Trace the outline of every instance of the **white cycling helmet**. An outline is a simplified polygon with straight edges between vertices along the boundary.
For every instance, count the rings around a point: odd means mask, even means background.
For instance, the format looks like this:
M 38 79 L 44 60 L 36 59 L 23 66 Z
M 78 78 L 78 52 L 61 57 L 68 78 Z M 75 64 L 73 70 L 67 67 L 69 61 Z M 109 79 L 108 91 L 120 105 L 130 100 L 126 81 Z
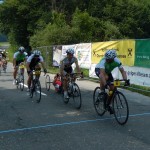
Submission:
M 33 53 L 35 56 L 40 56 L 41 54 L 42 53 L 38 50 L 34 50 Z
M 20 52 L 24 52 L 25 50 L 26 49 L 22 46 L 20 47 L 19 47 L 18 51 Z
M 105 54 L 105 58 L 108 59 L 114 59 L 117 55 L 115 50 L 107 50 Z
M 66 52 L 68 55 L 68 53 L 73 54 L 74 54 L 74 49 L 73 48 L 69 48 Z

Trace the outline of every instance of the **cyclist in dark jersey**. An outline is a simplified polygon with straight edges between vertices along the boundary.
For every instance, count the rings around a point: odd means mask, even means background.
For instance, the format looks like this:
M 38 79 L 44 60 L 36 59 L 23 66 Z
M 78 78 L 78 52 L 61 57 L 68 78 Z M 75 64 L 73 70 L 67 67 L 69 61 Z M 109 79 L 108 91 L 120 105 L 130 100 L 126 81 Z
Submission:
M 69 98 L 67 91 L 67 82 L 68 80 L 66 76 L 65 76 L 68 72 L 69 74 L 74 72 L 72 66 L 73 62 L 74 63 L 76 64 L 76 68 L 78 73 L 80 72 L 80 67 L 79 67 L 77 58 L 74 56 L 74 49 L 70 48 L 66 51 L 67 55 L 62 61 L 61 59 L 60 66 L 60 74 L 62 78 L 63 83 L 64 97 L 65 98 Z
M 19 47 L 18 51 L 14 53 L 13 62 L 14 71 L 13 74 L 14 79 L 13 84 L 17 83 L 16 82 L 16 78 L 19 64 L 25 61 L 26 61 L 27 57 L 28 57 L 26 51 L 25 53 L 25 49 L 22 45 L 21 47 Z
M 41 52 L 38 50 L 36 50 L 32 52 L 34 53 L 32 54 L 28 57 L 26 65 L 27 69 L 28 76 L 27 83 L 28 87 L 27 91 L 29 91 L 31 84 L 32 71 L 35 70 L 41 70 L 41 64 L 45 74 L 47 71 L 45 67 L 44 60 L 42 56 L 41 57 Z
M 97 65 L 96 64 L 95 71 L 96 75 L 99 77 L 100 81 L 100 87 L 102 92 L 103 92 L 106 85 L 106 82 L 109 82 L 107 83 L 114 81 L 112 74 L 113 73 L 111 73 L 114 68 L 118 67 L 122 75 L 122 78 L 126 81 L 126 85 L 129 85 L 129 82 L 128 82 L 126 73 L 123 67 L 121 62 L 120 61 L 117 57 L 116 51 L 114 50 L 107 50 L 105 54 L 104 59 L 103 57 Z M 108 91 L 113 91 L 114 87 L 115 86 L 111 85 L 111 83 L 109 87 L 106 87 L 110 90 Z M 112 113 L 111 108 L 110 109 L 110 113 Z M 110 98 L 111 100 L 111 95 Z

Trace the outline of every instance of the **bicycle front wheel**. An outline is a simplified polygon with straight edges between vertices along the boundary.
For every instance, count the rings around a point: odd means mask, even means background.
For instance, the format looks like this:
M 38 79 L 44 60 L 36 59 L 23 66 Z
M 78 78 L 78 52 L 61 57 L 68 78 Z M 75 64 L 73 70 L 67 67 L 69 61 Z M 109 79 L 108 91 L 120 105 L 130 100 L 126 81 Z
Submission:
M 49 91 L 50 89 L 50 84 L 51 84 L 50 80 L 50 76 L 48 75 L 47 74 L 45 78 L 45 82 L 46 90 Z
M 113 98 L 113 102 L 112 104 L 115 118 L 120 125 L 122 125 L 126 124 L 126 123 L 128 120 L 129 114 L 129 110 L 128 103 L 125 96 L 124 95 L 124 94 L 118 91 L 117 91 L 114 96 Z
M 22 92 L 24 88 L 24 76 L 22 74 L 20 77 L 20 83 L 19 81 L 20 89 Z
M 73 92 L 72 95 L 74 101 L 75 107 L 76 109 L 80 109 L 82 104 L 81 94 L 79 86 L 75 83 L 74 82 L 72 89 Z
M 39 80 L 35 82 L 35 92 L 34 90 L 35 94 L 35 98 L 37 103 L 39 103 L 41 100 L 41 85 Z
M 106 111 L 104 107 L 105 106 L 104 101 L 104 97 L 105 97 L 104 93 L 101 93 L 100 87 L 96 87 L 94 91 L 93 98 L 93 102 L 95 110 L 96 111 L 98 115 L 103 116 Z

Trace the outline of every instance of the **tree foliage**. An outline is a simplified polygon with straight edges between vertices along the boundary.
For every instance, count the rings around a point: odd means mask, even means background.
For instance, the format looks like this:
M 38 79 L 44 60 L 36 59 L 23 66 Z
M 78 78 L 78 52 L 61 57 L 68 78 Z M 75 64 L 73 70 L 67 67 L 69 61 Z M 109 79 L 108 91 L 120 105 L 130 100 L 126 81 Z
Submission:
M 93 42 L 111 40 L 115 39 L 130 38 L 149 38 L 150 34 L 150 1 L 148 0 L 95 0 L 34 0 L 30 1 L 26 0 L 5 0 L 0 6 L 0 32 L 5 34 L 9 37 L 9 42 L 13 45 L 22 45 L 26 47 L 30 44 L 34 47 L 44 45 L 54 45 L 71 44 L 83 42 Z

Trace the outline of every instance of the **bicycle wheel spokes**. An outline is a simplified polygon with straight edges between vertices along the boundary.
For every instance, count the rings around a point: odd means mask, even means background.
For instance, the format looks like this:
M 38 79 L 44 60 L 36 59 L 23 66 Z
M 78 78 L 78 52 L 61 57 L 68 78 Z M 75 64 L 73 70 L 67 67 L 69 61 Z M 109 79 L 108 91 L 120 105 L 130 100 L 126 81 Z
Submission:
M 46 90 L 49 91 L 50 89 L 50 84 L 51 84 L 50 80 L 50 76 L 48 75 L 46 75 L 45 82 Z
M 74 101 L 75 107 L 75 108 L 80 109 L 81 107 L 82 101 L 81 97 L 81 93 L 79 87 L 76 83 L 74 83 L 72 88 L 74 89 L 72 89 L 73 93 L 72 96 Z
M 105 112 L 104 105 L 104 96 L 106 96 L 102 93 L 101 92 L 100 87 L 96 87 L 94 91 L 93 97 L 93 101 L 94 107 L 98 115 L 102 116 L 102 114 L 103 116 Z
M 38 80 L 35 84 L 35 98 L 37 103 L 39 103 L 41 100 L 41 86 L 39 81 Z
M 20 83 L 19 81 L 20 89 L 22 92 L 24 88 L 24 76 L 22 74 L 20 77 Z
M 114 97 L 113 102 L 113 109 L 115 118 L 120 125 L 124 125 L 127 121 L 129 116 L 129 110 L 127 101 L 125 97 L 121 92 L 117 92 Z

